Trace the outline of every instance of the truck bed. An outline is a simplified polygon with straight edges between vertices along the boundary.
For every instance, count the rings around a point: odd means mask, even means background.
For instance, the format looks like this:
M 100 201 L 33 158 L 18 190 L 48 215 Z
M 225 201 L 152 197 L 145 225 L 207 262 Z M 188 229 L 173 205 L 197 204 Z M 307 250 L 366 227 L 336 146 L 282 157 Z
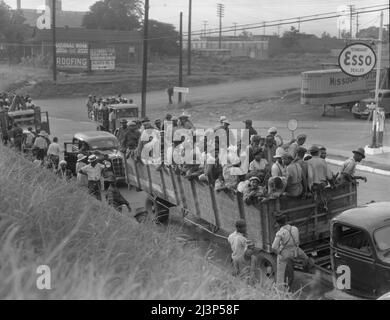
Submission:
M 239 219 L 244 219 L 247 223 L 248 238 L 252 239 L 257 247 L 271 254 L 271 246 L 277 231 L 275 227 L 275 213 L 280 212 L 287 215 L 289 223 L 298 227 L 300 231 L 300 239 L 302 247 L 307 251 L 316 251 L 322 243 L 327 243 L 330 235 L 329 222 L 334 216 L 341 212 L 357 206 L 357 191 L 356 184 L 352 183 L 341 186 L 336 189 L 326 190 L 323 195 L 327 202 L 328 210 L 324 210 L 322 201 L 311 199 L 304 200 L 293 198 L 285 198 L 267 201 L 255 206 L 249 206 L 244 203 L 242 194 L 238 193 L 215 192 L 212 186 L 194 180 L 190 181 L 177 174 L 170 168 L 164 168 L 160 171 L 156 171 L 157 166 L 145 165 L 130 158 L 127 162 L 128 168 L 128 183 L 149 194 L 153 199 L 161 200 L 170 205 L 181 208 L 186 218 L 195 221 L 203 221 L 211 226 L 212 230 L 228 234 L 235 230 L 235 222 Z

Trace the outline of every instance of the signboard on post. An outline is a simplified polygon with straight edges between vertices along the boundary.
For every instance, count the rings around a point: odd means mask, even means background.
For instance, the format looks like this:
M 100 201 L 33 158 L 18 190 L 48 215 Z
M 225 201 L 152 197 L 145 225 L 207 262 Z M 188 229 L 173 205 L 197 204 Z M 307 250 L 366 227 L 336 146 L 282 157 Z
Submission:
M 375 52 L 369 45 L 362 43 L 354 43 L 349 45 L 343 49 L 339 56 L 339 65 L 342 71 L 346 74 L 353 77 L 361 77 L 371 72 L 375 68 L 377 58 Z
M 88 44 L 83 42 L 60 42 L 56 44 L 56 48 L 57 58 L 56 60 L 57 64 L 57 68 L 61 70 L 88 70 Z
M 91 63 L 91 67 L 92 71 L 97 70 L 113 70 L 115 69 L 115 65 L 116 55 L 115 48 L 109 48 L 111 47 L 107 48 L 91 48 L 90 53 Z
M 181 87 L 174 87 L 174 93 L 178 93 L 189 94 L 189 88 Z

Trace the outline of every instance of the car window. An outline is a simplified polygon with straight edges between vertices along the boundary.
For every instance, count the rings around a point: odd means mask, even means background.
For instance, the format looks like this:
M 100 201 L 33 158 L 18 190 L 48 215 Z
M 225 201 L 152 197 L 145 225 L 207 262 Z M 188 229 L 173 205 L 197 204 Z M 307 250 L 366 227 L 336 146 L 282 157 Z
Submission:
M 118 144 L 115 140 L 111 139 L 106 139 L 108 140 L 104 140 L 94 141 L 90 143 L 90 146 L 92 150 L 101 150 L 116 149 L 118 148 Z
M 359 229 L 339 224 L 335 224 L 333 231 L 333 240 L 336 246 L 343 248 L 356 250 L 367 255 L 371 255 L 372 253 L 370 242 L 368 237 L 366 233 Z
M 374 236 L 375 242 L 377 246 L 380 251 L 385 251 L 390 250 L 390 226 L 388 226 L 375 231 Z
M 138 109 L 136 108 L 128 108 L 126 109 L 121 109 L 117 110 L 117 117 L 120 118 L 137 118 L 138 116 Z

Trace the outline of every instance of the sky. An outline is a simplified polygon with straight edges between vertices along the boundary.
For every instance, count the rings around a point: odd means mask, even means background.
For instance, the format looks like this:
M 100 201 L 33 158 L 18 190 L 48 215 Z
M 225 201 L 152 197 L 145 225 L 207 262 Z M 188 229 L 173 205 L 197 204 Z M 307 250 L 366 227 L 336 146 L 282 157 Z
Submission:
M 275 20 L 293 18 L 301 16 L 332 12 L 336 12 L 341 6 L 348 5 L 354 5 L 358 8 L 386 4 L 390 2 L 387 0 L 192 0 L 193 7 L 192 20 L 192 30 L 196 33 L 204 29 L 204 21 L 207 21 L 207 28 L 213 29 L 218 28 L 217 3 L 221 3 L 225 5 L 225 15 L 222 21 L 223 27 L 231 27 L 235 22 L 239 25 L 245 24 L 258 23 Z M 178 29 L 180 11 L 183 11 L 184 32 L 187 30 L 188 6 L 189 0 L 150 0 L 150 18 L 153 19 L 174 24 Z M 321 35 L 324 30 L 333 35 L 338 35 L 337 18 L 332 19 L 308 22 L 302 23 L 300 27 L 301 32 L 312 34 Z M 86 11 L 97 0 L 63 0 L 63 10 L 82 11 Z M 379 26 L 379 12 L 374 13 L 368 13 L 359 15 L 359 21 L 360 29 L 365 28 L 372 25 Z M 22 0 L 22 8 L 36 8 L 46 2 L 43 0 Z M 265 33 L 270 35 L 279 31 L 281 34 L 292 26 L 298 27 L 298 24 L 282 25 L 279 30 L 275 27 L 266 28 Z M 384 11 L 384 24 L 389 24 L 389 11 Z M 15 9 L 16 6 L 16 0 L 5 0 L 5 2 Z M 263 34 L 263 29 L 254 29 L 249 31 L 255 34 Z M 356 22 L 354 22 L 354 31 Z

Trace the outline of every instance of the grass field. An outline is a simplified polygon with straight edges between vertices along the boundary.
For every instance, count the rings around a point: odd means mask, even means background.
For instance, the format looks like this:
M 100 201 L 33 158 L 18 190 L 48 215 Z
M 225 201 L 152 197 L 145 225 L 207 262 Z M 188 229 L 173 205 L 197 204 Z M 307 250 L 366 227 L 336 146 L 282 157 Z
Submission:
M 0 299 L 167 299 L 171 300 L 188 299 L 286 299 L 290 297 L 281 295 L 272 289 L 249 287 L 212 264 L 207 256 L 200 255 L 198 247 L 184 244 L 177 240 L 178 227 L 160 228 L 150 223 L 140 225 L 131 218 L 120 215 L 104 204 L 93 200 L 73 183 L 64 183 L 48 172 L 37 168 L 5 147 L 0 147 Z M 37 268 L 41 265 L 48 265 L 51 271 L 51 290 L 41 291 L 37 289 L 36 282 L 38 277 Z

